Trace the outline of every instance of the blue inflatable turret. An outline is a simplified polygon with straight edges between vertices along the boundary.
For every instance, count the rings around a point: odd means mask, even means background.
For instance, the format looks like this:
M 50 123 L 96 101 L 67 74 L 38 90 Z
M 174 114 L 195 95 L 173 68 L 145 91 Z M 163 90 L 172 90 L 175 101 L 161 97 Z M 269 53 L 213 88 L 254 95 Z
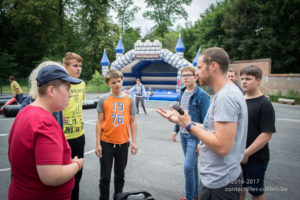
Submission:
M 110 63 L 106 53 L 106 51 L 105 49 L 100 63 L 102 67 L 102 76 L 103 76 L 108 72 Z
M 194 59 L 193 60 L 193 66 L 196 67 L 197 66 L 197 62 L 198 58 L 201 53 L 201 47 L 200 47 Z
M 182 41 L 181 36 L 180 34 L 178 40 L 176 47 L 175 46 L 176 55 L 180 58 L 178 59 L 183 59 L 184 52 L 185 48 Z M 183 87 L 183 83 L 181 81 L 181 68 L 179 68 L 177 74 L 177 80 L 176 91 L 179 92 L 180 92 L 181 88 Z
M 183 56 L 183 52 L 185 51 L 185 48 L 182 41 L 181 36 L 180 34 L 178 40 L 176 47 L 175 46 L 176 55 L 178 53 L 182 53 Z
M 115 50 L 116 55 L 116 59 L 121 58 L 119 57 L 123 56 L 123 54 L 125 50 L 122 42 L 122 39 L 121 36 L 117 46 Z

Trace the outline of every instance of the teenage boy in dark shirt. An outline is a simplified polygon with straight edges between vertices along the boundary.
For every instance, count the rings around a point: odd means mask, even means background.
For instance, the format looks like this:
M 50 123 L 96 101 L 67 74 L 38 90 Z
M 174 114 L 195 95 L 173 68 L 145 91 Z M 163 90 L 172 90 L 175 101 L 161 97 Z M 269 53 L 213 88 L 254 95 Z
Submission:
M 245 97 L 248 109 L 248 129 L 246 149 L 242 163 L 243 174 L 244 178 L 243 185 L 252 196 L 252 200 L 261 200 L 265 199 L 264 190 L 264 178 L 270 156 L 268 144 L 275 130 L 275 112 L 273 107 L 269 100 L 264 96 L 259 87 L 262 77 L 262 70 L 256 66 L 249 66 L 241 70 L 240 74 L 243 90 L 246 92 Z M 244 200 L 246 195 L 245 189 L 242 191 L 240 199 Z

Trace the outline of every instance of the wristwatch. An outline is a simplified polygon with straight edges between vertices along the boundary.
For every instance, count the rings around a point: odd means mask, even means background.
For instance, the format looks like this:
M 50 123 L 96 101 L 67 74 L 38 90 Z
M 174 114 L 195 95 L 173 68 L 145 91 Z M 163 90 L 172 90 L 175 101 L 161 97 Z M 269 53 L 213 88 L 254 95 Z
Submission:
M 192 126 L 196 126 L 196 123 L 195 122 L 191 122 L 186 126 L 186 130 L 190 133 L 191 132 L 191 128 Z

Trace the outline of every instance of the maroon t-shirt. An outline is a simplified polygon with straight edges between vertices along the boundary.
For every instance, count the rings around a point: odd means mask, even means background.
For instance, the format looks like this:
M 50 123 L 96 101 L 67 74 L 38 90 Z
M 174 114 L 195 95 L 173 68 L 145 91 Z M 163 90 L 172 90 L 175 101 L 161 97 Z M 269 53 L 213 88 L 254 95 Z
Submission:
M 48 112 L 40 107 L 29 105 L 19 112 L 12 126 L 9 137 L 9 149 L 8 154 L 11 167 L 12 179 L 9 189 L 9 200 L 14 199 L 20 199 L 24 200 L 28 199 L 32 200 L 39 199 L 47 200 L 58 199 L 70 199 L 71 193 L 74 186 L 74 178 L 59 186 L 48 186 L 42 183 L 38 175 L 36 165 L 66 165 L 72 163 L 71 150 L 68 144 L 62 129 L 54 117 Z

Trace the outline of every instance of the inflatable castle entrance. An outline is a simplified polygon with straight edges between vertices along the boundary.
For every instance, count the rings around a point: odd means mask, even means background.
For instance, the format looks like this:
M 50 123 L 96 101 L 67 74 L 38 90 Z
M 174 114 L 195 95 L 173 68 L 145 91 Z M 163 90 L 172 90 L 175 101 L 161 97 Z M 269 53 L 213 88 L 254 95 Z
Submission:
M 111 64 L 110 68 L 119 70 L 123 72 L 124 76 L 123 88 L 128 89 L 136 84 L 136 78 L 140 78 L 147 91 L 151 87 L 154 93 L 149 99 L 152 100 L 159 100 L 174 101 L 179 99 L 179 92 L 182 86 L 180 76 L 180 69 L 188 65 L 193 66 L 190 62 L 183 58 L 185 48 L 182 42 L 181 36 L 180 35 L 175 49 L 176 53 L 173 53 L 167 49 L 162 49 L 162 45 L 160 41 L 156 40 L 153 43 L 148 40 L 142 43 L 139 39 L 135 44 L 133 49 L 124 54 L 124 49 L 121 37 L 115 50 L 116 54 L 116 60 Z M 106 74 L 109 68 L 110 63 L 108 59 L 105 50 L 101 61 L 102 69 L 102 75 Z M 200 50 L 194 60 L 199 56 Z M 195 67 L 194 61 L 193 63 Z

